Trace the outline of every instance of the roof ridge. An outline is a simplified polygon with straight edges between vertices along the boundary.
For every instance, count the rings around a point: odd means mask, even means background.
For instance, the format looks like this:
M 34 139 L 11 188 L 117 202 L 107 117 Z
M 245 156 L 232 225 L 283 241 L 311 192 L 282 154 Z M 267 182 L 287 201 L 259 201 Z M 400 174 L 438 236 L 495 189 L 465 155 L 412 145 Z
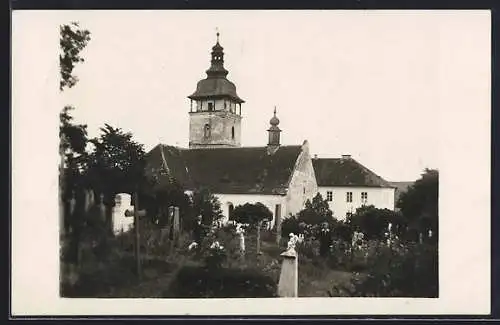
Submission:
M 350 159 L 353 161 L 366 171 L 369 173 L 373 174 L 375 177 L 379 178 L 379 179 L 383 184 L 381 185 L 392 187 L 391 184 L 382 177 L 362 164 L 360 162 L 353 158 Z

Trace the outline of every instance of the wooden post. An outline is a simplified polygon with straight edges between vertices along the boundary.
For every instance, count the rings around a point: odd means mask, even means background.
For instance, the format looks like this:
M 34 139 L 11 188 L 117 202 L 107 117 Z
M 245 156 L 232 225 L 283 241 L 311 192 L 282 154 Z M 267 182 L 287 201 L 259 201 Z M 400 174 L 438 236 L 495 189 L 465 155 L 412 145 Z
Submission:
M 257 240 L 257 247 L 256 252 L 257 250 L 257 255 L 259 255 L 261 254 L 260 249 L 260 235 L 261 231 L 262 221 L 259 220 L 257 224 L 257 237 L 256 242 Z
M 134 220 L 135 236 L 135 240 L 136 268 L 139 281 L 141 280 L 141 271 L 140 250 L 140 243 L 139 222 L 139 209 L 138 194 L 136 191 L 134 194 Z
M 282 224 L 281 215 L 281 204 L 277 204 L 275 210 L 275 217 L 276 235 L 276 244 L 279 246 L 281 242 L 281 222 Z
M 140 243 L 139 222 L 139 218 L 146 215 L 146 210 L 139 210 L 139 205 L 138 194 L 136 191 L 134 194 L 134 211 L 126 210 L 124 215 L 128 217 L 132 216 L 134 217 L 135 239 L 135 250 L 136 266 L 136 270 L 139 281 L 141 280 L 142 273 L 141 271 L 140 248 Z

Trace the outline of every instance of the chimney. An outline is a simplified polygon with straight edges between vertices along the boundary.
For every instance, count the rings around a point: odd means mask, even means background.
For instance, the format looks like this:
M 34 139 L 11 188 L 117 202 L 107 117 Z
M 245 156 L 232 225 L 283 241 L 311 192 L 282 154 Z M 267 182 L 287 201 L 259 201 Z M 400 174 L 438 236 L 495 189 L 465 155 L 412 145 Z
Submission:
M 314 158 L 312 159 L 318 159 L 318 155 L 316 154 L 314 154 Z
M 343 154 L 342 157 L 342 159 L 351 159 L 351 155 L 349 154 Z

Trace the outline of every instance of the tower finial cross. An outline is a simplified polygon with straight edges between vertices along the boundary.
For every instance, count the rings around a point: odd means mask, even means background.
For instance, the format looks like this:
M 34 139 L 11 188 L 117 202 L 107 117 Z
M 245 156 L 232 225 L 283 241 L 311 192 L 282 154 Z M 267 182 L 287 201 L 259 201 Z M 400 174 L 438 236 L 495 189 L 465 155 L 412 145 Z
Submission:
M 274 116 L 276 116 L 276 104 L 274 107 Z
M 216 30 L 217 42 L 219 42 L 219 35 L 220 35 L 218 27 L 216 27 Z

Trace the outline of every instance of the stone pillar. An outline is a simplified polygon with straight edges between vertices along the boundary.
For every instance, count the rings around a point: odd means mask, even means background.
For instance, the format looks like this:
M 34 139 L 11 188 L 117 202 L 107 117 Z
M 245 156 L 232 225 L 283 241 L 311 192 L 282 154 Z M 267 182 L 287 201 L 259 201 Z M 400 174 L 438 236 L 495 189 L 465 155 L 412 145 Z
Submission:
M 180 224 L 179 207 L 174 207 L 174 211 L 173 222 L 172 227 L 174 244 L 176 245 L 178 244 L 180 228 Z
M 241 257 L 244 257 L 245 255 L 245 238 L 243 233 L 241 232 L 239 235 L 239 245 Z
M 101 219 L 104 222 L 108 225 L 110 224 L 108 222 L 107 224 L 106 212 L 106 208 L 104 204 L 104 195 L 102 194 L 100 194 L 99 211 Z
M 278 286 L 278 297 L 298 297 L 298 257 L 297 253 L 293 247 L 280 255 L 283 259 L 281 271 Z

